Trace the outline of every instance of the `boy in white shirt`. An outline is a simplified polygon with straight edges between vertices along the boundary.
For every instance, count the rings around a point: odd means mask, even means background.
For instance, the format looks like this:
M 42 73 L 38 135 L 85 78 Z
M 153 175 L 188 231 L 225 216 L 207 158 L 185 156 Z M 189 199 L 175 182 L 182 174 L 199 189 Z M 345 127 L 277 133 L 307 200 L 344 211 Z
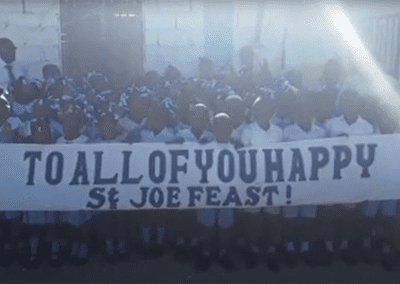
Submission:
M 230 208 L 226 208 L 222 209 L 202 209 L 197 211 L 197 219 L 204 229 L 204 233 L 202 241 L 203 248 L 196 262 L 197 269 L 205 270 L 209 267 L 211 258 L 213 228 L 217 225 L 219 230 L 219 251 L 218 260 L 225 269 L 230 270 L 235 269 L 235 265 L 231 257 L 230 243 L 231 237 L 231 227 L 234 223 L 234 210 Z M 230 117 L 225 113 L 219 113 L 213 117 L 213 132 L 216 142 L 221 143 L 228 143 L 230 142 L 233 129 L 233 123 Z
M 15 86 L 11 94 L 10 101 L 11 108 L 12 114 L 9 119 L 14 135 L 14 137 L 18 141 L 22 142 L 26 141 L 31 134 L 31 124 L 35 117 L 34 113 L 34 109 L 36 104 L 36 100 L 39 98 L 40 92 L 39 86 L 36 83 L 28 82 L 25 78 L 21 77 L 15 82 Z
M 383 242 L 381 254 L 383 254 L 382 263 L 386 269 L 392 269 L 396 263 L 394 243 L 397 241 L 396 230 L 392 229 L 398 227 L 397 212 L 398 200 L 390 199 L 391 200 L 373 201 L 366 201 L 362 203 L 362 210 L 364 217 L 364 228 L 366 228 L 363 243 L 363 251 L 366 262 L 374 262 L 373 255 L 372 251 L 378 247 L 378 241 Z M 385 134 L 391 134 L 398 133 L 398 124 L 375 102 L 374 106 L 359 109 L 359 115 L 357 121 L 351 125 L 352 129 L 352 135 L 368 135 L 380 133 Z M 356 96 L 357 103 L 364 106 L 368 106 L 368 104 L 376 100 L 370 100 L 366 97 Z M 374 126 L 363 118 L 371 118 L 370 111 L 373 111 L 373 116 L 376 121 L 370 121 L 376 125 Z M 379 211 L 381 216 L 377 216 Z
M 139 213 L 142 217 L 142 243 L 145 255 L 153 252 L 157 255 L 160 255 L 163 251 L 165 247 L 167 234 L 167 227 L 171 227 L 169 223 L 171 218 L 168 212 L 163 210 L 150 210 L 147 212 Z M 167 143 L 176 139 L 175 129 L 169 126 L 169 122 L 171 122 L 173 115 L 165 106 L 153 103 L 148 110 L 144 124 L 144 128 L 140 132 L 141 142 L 148 143 Z M 153 235 L 157 237 L 154 243 L 151 237 Z
M 284 206 L 282 209 L 283 217 L 291 219 L 292 218 L 301 217 L 301 219 L 295 221 L 295 223 L 289 221 L 288 228 L 292 230 L 295 226 L 299 227 L 300 248 L 299 249 L 300 253 L 305 257 L 307 264 L 312 265 L 318 264 L 320 261 L 320 254 L 323 251 L 315 250 L 316 239 L 313 242 L 311 234 L 315 234 L 315 230 L 318 226 L 318 220 L 316 219 L 317 209 L 318 205 L 306 205 L 304 206 Z M 305 140 L 322 139 L 326 137 L 326 129 L 316 125 L 314 115 L 312 111 L 312 105 L 310 101 L 309 92 L 303 96 L 299 98 L 295 114 L 294 114 L 296 122 L 292 125 L 288 126 L 284 129 L 284 137 L 286 137 L 286 141 L 298 141 Z M 313 229 L 309 229 L 314 227 L 314 233 Z
M 283 141 L 283 132 L 281 128 L 272 122 L 276 109 L 276 103 L 274 99 L 266 95 L 262 95 L 255 100 L 252 109 L 252 113 L 254 121 L 247 125 L 242 131 L 241 140 L 245 147 L 252 147 L 260 149 L 267 147 L 269 143 L 277 143 Z M 261 208 L 255 208 L 253 209 L 244 209 L 241 213 L 241 223 L 244 228 L 246 239 L 249 240 L 248 248 L 243 250 L 243 240 L 239 240 L 239 245 L 244 253 L 247 268 L 255 267 L 259 254 L 259 242 L 264 232 L 263 227 L 263 219 L 264 215 L 260 213 Z M 269 207 L 263 209 L 270 214 L 268 228 L 274 228 L 273 232 L 267 232 L 269 240 L 269 250 L 268 259 L 270 268 L 274 268 L 277 264 L 274 253 L 275 245 L 279 242 L 280 224 L 278 216 L 280 212 L 280 207 Z
M 183 139 L 183 142 L 192 142 L 204 144 L 214 140 L 213 134 L 206 129 L 210 124 L 209 109 L 203 104 L 199 103 L 193 106 L 192 106 L 187 115 L 188 122 L 190 126 L 178 129 L 176 134 L 178 138 L 177 141 Z M 198 231 L 199 227 L 198 225 L 194 230 L 192 226 L 196 219 L 194 210 L 175 211 L 175 222 L 174 226 L 177 235 L 176 242 L 176 258 L 181 258 L 197 248 L 199 244 L 198 236 L 202 233 Z M 184 236 L 188 235 L 191 238 L 190 245 Z M 187 232 L 189 227 L 191 231 Z

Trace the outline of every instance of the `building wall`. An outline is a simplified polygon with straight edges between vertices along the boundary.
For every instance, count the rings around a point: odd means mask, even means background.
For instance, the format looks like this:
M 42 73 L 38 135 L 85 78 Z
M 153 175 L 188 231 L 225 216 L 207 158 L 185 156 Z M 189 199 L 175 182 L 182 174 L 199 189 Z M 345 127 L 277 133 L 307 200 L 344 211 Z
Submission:
M 26 13 L 23 15 L 22 5 L 21 1 L 2 0 L 0 12 L 0 37 L 6 37 L 12 40 L 17 49 L 17 54 L 16 71 L 17 75 L 26 75 L 33 78 L 42 78 L 42 67 L 46 64 L 51 63 L 61 65 L 60 44 L 60 29 L 59 4 L 58 0 L 48 0 L 40 1 L 26 0 Z M 0 60 L 0 85 L 4 85 L 8 78 L 4 68 L 4 63 Z
M 145 37 L 144 42 L 145 47 L 144 66 L 145 71 L 156 70 L 161 73 L 170 64 L 178 67 L 185 76 L 195 76 L 197 72 L 198 57 L 205 55 L 204 6 L 202 1 L 198 0 L 187 1 L 153 0 L 146 0 L 143 5 L 143 20 Z M 318 65 L 330 58 L 346 53 L 346 47 L 333 35 L 321 13 L 316 8 L 293 6 L 279 6 L 272 3 L 266 6 L 261 35 L 262 46 L 256 49 L 256 54 L 259 61 L 264 57 L 268 60 L 272 69 L 276 69 L 280 66 L 284 30 L 287 26 L 286 53 L 286 63 L 288 67 L 297 66 L 302 63 L 307 62 L 312 65 Z M 2 0 L 0 12 L 0 37 L 9 37 L 18 48 L 17 55 L 20 72 L 35 78 L 41 78 L 41 68 L 48 63 L 53 63 L 61 65 L 59 0 L 26 0 L 26 13 L 22 14 L 22 5 L 20 1 L 14 0 Z M 256 19 L 256 4 L 245 1 L 235 2 L 232 32 L 233 54 L 233 62 L 236 68 L 239 68 L 238 54 L 241 47 L 253 43 Z M 366 43 L 373 49 L 375 37 L 371 36 L 370 29 L 362 28 L 363 18 L 400 11 L 399 7 L 368 6 L 345 6 Z M 4 84 L 7 79 L 7 75 L 3 68 L 3 62 L 0 62 L 0 84 Z M 221 8 L 221 15 L 225 12 Z

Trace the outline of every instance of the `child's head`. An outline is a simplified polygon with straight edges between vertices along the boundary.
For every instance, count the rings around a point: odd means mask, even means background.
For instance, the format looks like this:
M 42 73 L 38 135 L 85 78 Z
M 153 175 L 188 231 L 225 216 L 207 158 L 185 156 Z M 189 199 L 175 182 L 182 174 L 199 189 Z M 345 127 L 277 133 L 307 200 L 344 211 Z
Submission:
M 15 61 L 16 55 L 16 48 L 11 40 L 7 38 L 0 38 L 0 57 L 6 64 L 10 64 Z
M 362 97 L 362 107 L 360 113 L 360 117 L 361 117 L 373 125 L 376 125 L 377 121 L 377 115 L 379 112 L 379 101 L 373 96 L 367 95 Z
M 57 78 L 52 84 L 48 86 L 47 91 L 47 96 L 55 99 L 62 98 L 65 93 L 66 95 L 66 93 L 68 89 L 67 81 L 63 78 Z
M 58 116 L 62 122 L 64 129 L 64 138 L 67 140 L 73 140 L 79 137 L 82 131 L 86 124 L 86 117 L 84 112 L 76 102 L 72 101 L 64 101 L 62 105 L 61 109 L 58 114 Z
M 149 88 L 153 87 L 160 82 L 161 76 L 157 73 L 158 72 L 153 70 L 148 72 L 144 75 L 143 82 L 144 85 Z
M 137 123 L 141 123 L 143 119 L 147 116 L 149 111 L 153 104 L 155 104 L 150 97 L 145 97 L 137 95 L 131 97 L 128 101 L 128 115 L 130 119 Z
M 189 117 L 189 121 L 193 128 L 199 135 L 200 136 L 204 131 L 209 124 L 210 122 L 209 111 L 207 107 L 203 104 L 196 104 L 190 111 Z
M 337 99 L 337 92 L 334 90 L 328 88 L 318 92 L 310 91 L 305 94 L 305 103 L 310 112 L 317 121 L 322 123 L 331 118 L 332 112 L 335 106 Z
M 362 102 L 359 95 L 357 91 L 351 90 L 346 90 L 341 93 L 340 98 L 340 105 L 343 111 L 343 114 L 346 121 L 349 125 L 353 124 L 357 119 L 363 107 Z
M 51 108 L 49 100 L 43 99 L 43 98 L 36 101 L 34 109 L 34 114 L 36 118 L 52 118 L 56 117 L 56 111 Z
M 40 95 L 40 88 L 34 83 L 30 83 L 23 77 L 19 77 L 15 84 L 15 86 L 12 95 L 17 101 L 22 103 L 26 103 L 38 98 Z
M 277 109 L 276 101 L 270 97 L 268 96 L 264 95 L 260 96 L 254 101 L 252 109 L 252 113 L 255 121 L 264 129 L 268 129 L 270 125 L 270 122 Z
M 146 118 L 145 127 L 156 134 L 158 134 L 162 129 L 168 125 L 168 123 L 171 119 L 171 114 L 169 110 L 163 106 L 162 105 L 154 104 L 149 109 Z
M 108 140 L 116 138 L 119 134 L 121 134 L 122 129 L 120 127 L 118 123 L 118 120 L 114 114 L 110 112 L 106 112 L 105 114 L 98 119 L 98 129 L 100 134 L 103 139 Z
M 166 81 L 171 82 L 178 81 L 182 78 L 181 73 L 176 67 L 169 65 L 165 71 L 165 76 L 164 76 Z
M 46 80 L 50 78 L 56 78 L 61 77 L 61 73 L 57 65 L 53 64 L 48 64 L 44 66 L 42 70 L 43 76 L 44 79 Z
M 277 116 L 280 118 L 292 118 L 292 117 L 295 112 L 296 107 L 297 103 L 297 96 L 298 90 L 292 86 L 290 86 L 286 88 L 286 89 L 279 92 L 276 99 L 277 103 Z
M 296 109 L 294 116 L 296 121 L 299 126 L 307 132 L 311 130 L 313 121 L 313 118 L 315 118 L 315 113 L 314 115 L 313 109 L 310 105 L 307 99 L 306 94 L 303 94 L 305 95 L 299 97 Z
M 87 80 L 89 88 L 91 88 L 95 93 L 99 93 L 103 91 L 110 90 L 111 88 L 111 84 L 108 77 L 105 75 L 100 73 L 94 72 L 93 73 L 89 73 L 87 76 Z
M 233 127 L 236 128 L 246 121 L 246 106 L 243 100 L 240 96 L 236 95 L 229 95 L 225 100 L 222 106 L 222 112 L 226 113 L 230 118 L 233 124 Z
M 230 140 L 230 138 L 234 129 L 233 127 L 233 123 L 231 119 L 228 114 L 224 113 L 219 113 L 213 117 L 213 133 L 215 138 L 217 142 L 222 143 L 228 143 Z

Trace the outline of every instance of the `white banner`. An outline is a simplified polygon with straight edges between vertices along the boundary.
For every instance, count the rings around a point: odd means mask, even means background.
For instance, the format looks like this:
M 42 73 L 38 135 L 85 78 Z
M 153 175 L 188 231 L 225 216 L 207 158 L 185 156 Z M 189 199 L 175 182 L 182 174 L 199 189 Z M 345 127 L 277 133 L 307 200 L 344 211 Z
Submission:
M 2 144 L 0 151 L 1 210 L 73 210 L 90 209 L 107 210 L 172 209 L 233 207 L 238 208 L 295 205 L 344 203 L 353 203 L 371 200 L 400 199 L 400 135 L 384 135 L 386 136 L 345 137 L 307 141 L 268 144 L 259 148 L 244 148 L 236 150 L 230 145 L 213 143 L 205 145 L 186 143 L 182 145 L 148 144 L 90 144 L 50 145 Z

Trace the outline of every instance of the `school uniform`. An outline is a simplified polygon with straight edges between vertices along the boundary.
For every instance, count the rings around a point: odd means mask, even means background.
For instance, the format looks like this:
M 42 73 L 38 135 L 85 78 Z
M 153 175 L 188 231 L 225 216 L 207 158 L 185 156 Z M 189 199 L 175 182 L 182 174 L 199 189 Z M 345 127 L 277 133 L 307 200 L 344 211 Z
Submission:
M 36 103 L 36 99 L 26 103 L 17 102 L 15 99 L 10 102 L 12 113 L 8 120 L 10 122 L 12 130 L 18 131 L 22 136 L 27 137 L 31 135 L 31 124 L 34 119 L 34 107 Z
M 233 208 L 229 208 L 219 209 L 213 208 L 211 209 L 201 209 L 197 210 L 197 218 L 198 222 L 208 228 L 212 228 L 216 223 L 220 229 L 226 229 L 232 226 L 234 222 L 235 218 L 235 213 Z M 193 134 L 192 138 L 194 142 L 199 142 L 202 138 L 206 139 L 210 142 L 216 140 L 211 132 L 205 131 L 200 139 L 200 140 L 196 138 L 194 134 Z
M 63 211 L 60 215 L 60 222 L 70 224 L 76 227 L 78 227 L 82 225 L 89 220 L 95 215 L 99 214 L 98 212 L 92 211 L 82 210 L 78 210 L 80 211 Z M 87 143 L 89 139 L 86 135 L 81 135 L 76 138 L 77 139 L 71 140 L 67 140 L 63 137 L 61 137 L 57 140 L 56 144 L 85 144 Z
M 185 142 L 198 142 L 202 140 L 204 140 L 208 142 L 210 142 L 214 140 L 214 137 L 211 131 L 205 130 L 202 134 L 200 138 L 197 138 L 192 129 L 190 126 L 186 126 L 188 127 L 178 129 L 176 135 L 183 138 Z
M 371 217 L 376 216 L 379 210 L 382 216 L 393 216 L 396 214 L 397 206 L 397 200 L 385 200 L 381 201 L 365 201 L 363 204 L 363 214 L 367 217 Z M 349 135 L 354 136 L 371 135 L 376 133 L 377 129 L 373 127 L 370 123 L 360 117 L 358 117 L 357 121 L 350 125 Z
M 154 132 L 147 129 L 142 129 L 140 133 L 141 137 L 141 141 L 145 143 L 164 143 L 172 140 L 177 137 L 176 136 L 174 132 L 174 129 L 170 127 L 165 127 L 159 133 L 155 135 Z
M 142 234 L 142 241 L 144 245 L 149 246 L 151 243 L 151 236 L 155 234 L 157 241 L 157 245 L 161 245 L 166 239 L 169 228 L 168 219 L 167 213 L 159 210 L 152 210 L 147 212 L 143 212 L 143 221 L 144 219 Z M 158 134 L 154 135 L 154 133 L 147 129 L 141 129 L 140 134 L 141 142 L 148 143 L 164 143 L 172 141 L 177 137 L 175 129 L 171 127 L 164 127 Z M 156 227 L 156 231 L 154 230 Z
M 257 122 L 253 122 L 249 124 L 243 129 L 241 137 L 241 141 L 245 147 L 263 148 L 267 146 L 268 144 L 273 143 L 278 143 L 282 141 L 284 136 L 282 128 L 275 124 L 276 123 L 271 123 L 268 130 L 263 129 Z M 280 215 L 280 207 L 265 207 L 264 211 L 269 213 L 273 215 Z M 260 211 L 260 208 L 253 208 L 249 209 L 245 209 L 244 208 L 245 212 L 255 213 Z
M 12 130 L 19 132 L 23 136 L 28 138 L 31 134 L 31 123 L 35 120 L 34 113 L 34 107 L 37 100 L 32 100 L 26 103 L 17 102 L 15 99 L 10 102 L 11 110 L 11 115 L 8 119 Z M 38 213 L 34 211 L 6 211 L 5 215 L 8 220 L 17 220 L 23 216 L 23 224 L 29 225 L 31 224 L 35 224 L 43 226 L 45 225 L 45 219 L 39 218 L 40 214 L 44 215 L 44 211 L 40 211 L 43 213 Z M 14 138 L 12 138 L 12 142 L 16 142 Z M 37 245 L 34 246 L 34 250 L 37 249 Z M 5 136 L 3 137 L 9 141 L 7 137 Z M 27 218 L 30 216 L 31 214 L 31 218 Z
M 303 129 L 296 123 L 288 126 L 283 130 L 284 136 L 285 141 L 297 141 L 306 140 L 321 139 L 326 137 L 326 130 L 323 128 L 314 124 L 313 124 L 311 128 L 308 132 Z M 315 218 L 317 210 L 317 205 L 306 205 L 304 206 L 284 206 L 282 209 L 283 216 L 286 218 L 294 218 L 300 216 L 308 218 Z
M 324 126 L 327 131 L 328 138 L 329 137 L 337 137 L 341 135 L 344 135 L 349 136 L 350 132 L 350 128 L 343 115 L 341 115 L 330 119 L 325 122 Z
M 308 135 L 306 131 L 301 128 L 297 123 L 296 123 L 289 125 L 283 129 L 284 137 L 284 141 L 297 141 L 306 140 Z M 288 218 L 295 218 L 299 216 L 300 207 L 298 206 L 283 206 L 282 209 L 282 213 L 283 217 Z

